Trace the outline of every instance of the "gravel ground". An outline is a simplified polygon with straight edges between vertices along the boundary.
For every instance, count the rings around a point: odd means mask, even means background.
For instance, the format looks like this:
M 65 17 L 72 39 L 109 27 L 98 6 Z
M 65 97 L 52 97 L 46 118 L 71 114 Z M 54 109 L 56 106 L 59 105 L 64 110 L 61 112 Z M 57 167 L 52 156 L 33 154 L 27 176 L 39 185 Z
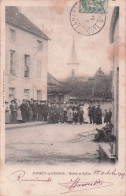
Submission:
M 41 164 L 46 165 L 57 165 L 69 163 L 80 163 L 85 162 L 89 163 L 93 162 L 94 163 L 98 163 L 98 144 L 94 142 L 93 143 L 94 135 L 96 133 L 96 127 L 100 128 L 104 125 L 95 125 L 85 124 L 81 125 L 57 124 L 44 124 L 46 125 L 39 126 L 18 128 L 13 130 L 6 130 L 6 164 L 32 164 L 36 165 Z

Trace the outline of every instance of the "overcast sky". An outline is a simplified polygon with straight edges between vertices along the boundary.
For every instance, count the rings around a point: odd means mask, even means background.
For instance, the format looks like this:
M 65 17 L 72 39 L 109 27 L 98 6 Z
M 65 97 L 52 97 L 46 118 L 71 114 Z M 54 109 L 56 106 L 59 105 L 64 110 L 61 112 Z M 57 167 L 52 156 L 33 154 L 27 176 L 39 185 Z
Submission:
M 48 71 L 54 75 L 58 80 L 67 76 L 67 64 L 69 61 L 71 51 L 73 36 L 75 36 L 75 41 L 77 57 L 79 64 L 80 62 L 79 69 L 79 74 L 89 76 L 93 75 L 100 66 L 105 73 L 110 72 L 112 66 L 109 57 L 110 46 L 109 39 L 109 34 L 110 22 L 112 14 L 113 9 L 109 8 L 106 17 L 106 22 L 104 28 L 98 33 L 94 35 L 90 36 L 85 36 L 77 33 L 72 27 L 70 23 L 70 14 L 71 6 L 66 5 L 63 7 L 58 7 L 53 6 L 49 7 L 45 6 L 41 7 L 21 7 L 21 11 L 35 24 L 47 34 L 51 40 L 49 41 L 48 46 L 49 50 L 48 51 Z

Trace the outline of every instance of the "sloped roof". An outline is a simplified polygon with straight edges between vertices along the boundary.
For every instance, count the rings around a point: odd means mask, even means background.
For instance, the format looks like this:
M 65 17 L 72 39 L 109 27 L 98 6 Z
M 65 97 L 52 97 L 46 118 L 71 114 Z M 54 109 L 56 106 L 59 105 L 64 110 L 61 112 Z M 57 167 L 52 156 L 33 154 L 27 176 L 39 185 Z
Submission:
M 47 82 L 51 84 L 58 85 L 60 85 L 60 83 L 53 75 L 48 72 L 47 75 Z
M 34 24 L 23 14 L 20 12 L 19 11 L 17 7 L 13 6 L 6 6 L 5 13 L 5 17 L 6 23 L 13 25 L 17 27 L 33 34 L 44 39 L 49 40 L 48 36 L 45 34 Z
M 70 92 L 70 90 L 67 85 L 62 82 L 58 81 L 53 75 L 48 72 L 47 75 L 48 90 L 48 93 L 55 93 L 62 94 L 60 93 L 65 94 Z

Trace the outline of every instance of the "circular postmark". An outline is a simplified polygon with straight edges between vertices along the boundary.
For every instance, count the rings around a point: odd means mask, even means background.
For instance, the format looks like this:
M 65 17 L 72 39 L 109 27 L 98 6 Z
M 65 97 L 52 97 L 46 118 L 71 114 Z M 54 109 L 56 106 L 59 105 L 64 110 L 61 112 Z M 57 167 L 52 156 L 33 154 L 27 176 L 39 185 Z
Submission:
M 70 21 L 72 26 L 75 31 L 83 35 L 88 36 L 93 35 L 97 33 L 102 30 L 102 29 L 104 26 L 106 21 L 106 17 L 105 12 L 101 14 L 102 13 L 86 13 L 80 12 L 80 2 L 76 2 L 73 6 L 70 13 Z M 101 6 L 101 7 L 103 10 L 105 9 Z

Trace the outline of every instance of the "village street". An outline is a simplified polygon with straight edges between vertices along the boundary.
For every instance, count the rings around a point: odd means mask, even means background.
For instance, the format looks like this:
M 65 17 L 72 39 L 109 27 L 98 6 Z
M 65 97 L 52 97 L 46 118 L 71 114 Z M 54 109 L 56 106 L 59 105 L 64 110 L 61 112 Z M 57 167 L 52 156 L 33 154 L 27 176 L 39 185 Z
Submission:
M 62 124 L 44 124 L 35 126 L 19 128 L 14 129 L 6 130 L 6 162 L 9 164 L 30 164 L 39 165 L 37 164 L 46 165 L 52 165 L 71 164 L 87 162 L 90 163 L 90 162 L 97 163 L 98 161 L 98 143 L 93 141 L 95 133 L 97 133 L 96 128 L 100 128 L 104 125 L 94 125 L 86 124 L 80 125 L 66 124 Z

